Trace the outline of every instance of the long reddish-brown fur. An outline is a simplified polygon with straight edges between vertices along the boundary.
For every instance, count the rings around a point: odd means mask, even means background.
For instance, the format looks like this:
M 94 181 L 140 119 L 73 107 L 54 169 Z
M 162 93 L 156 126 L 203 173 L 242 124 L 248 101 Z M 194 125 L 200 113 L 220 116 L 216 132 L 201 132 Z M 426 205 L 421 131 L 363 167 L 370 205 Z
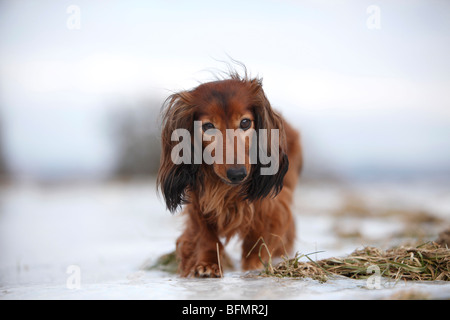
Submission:
M 293 194 L 302 166 L 302 153 L 299 135 L 271 106 L 263 91 L 261 81 L 231 73 L 228 79 L 205 83 L 192 90 L 176 93 L 168 98 L 163 110 L 162 147 L 161 165 L 158 175 L 158 185 L 164 196 L 168 208 L 173 212 L 184 204 L 183 212 L 187 217 L 185 229 L 176 244 L 176 251 L 179 262 L 179 272 L 181 276 L 218 277 L 223 273 L 219 268 L 219 260 L 224 261 L 224 246 L 220 239 L 225 238 L 227 242 L 232 236 L 237 235 L 242 239 L 242 268 L 246 270 L 262 268 L 261 259 L 266 262 L 270 252 L 272 256 L 278 256 L 292 250 L 295 233 L 295 223 L 290 209 L 293 199 Z M 171 150 L 177 142 L 170 139 L 174 129 L 185 128 L 193 134 L 195 121 L 210 122 L 225 134 L 225 129 L 235 129 L 243 117 L 248 118 L 253 129 L 278 129 L 280 133 L 279 154 L 279 170 L 274 176 L 262 176 L 258 173 L 263 165 L 249 163 L 247 153 L 245 166 L 246 177 L 237 184 L 230 184 L 227 176 L 229 168 L 237 168 L 237 164 L 174 164 L 171 158 Z M 259 240 L 263 238 L 268 250 L 251 250 Z

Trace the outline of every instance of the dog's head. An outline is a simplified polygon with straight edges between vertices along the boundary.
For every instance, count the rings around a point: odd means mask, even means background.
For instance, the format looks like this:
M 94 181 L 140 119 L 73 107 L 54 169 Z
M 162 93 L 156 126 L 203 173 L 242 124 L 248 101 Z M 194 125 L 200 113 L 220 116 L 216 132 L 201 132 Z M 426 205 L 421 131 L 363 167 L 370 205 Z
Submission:
M 185 91 L 173 94 L 167 99 L 163 110 L 162 133 L 162 152 L 160 169 L 158 175 L 158 183 L 164 196 L 168 209 L 173 212 L 186 201 L 186 190 L 194 191 L 202 185 L 201 181 L 205 176 L 201 170 L 210 170 L 223 184 L 238 188 L 244 199 L 251 201 L 278 194 L 282 188 L 284 176 L 288 168 L 288 161 L 286 153 L 286 142 L 282 119 L 272 108 L 262 88 L 261 81 L 257 79 L 243 79 L 233 74 L 230 79 L 205 83 L 190 91 Z

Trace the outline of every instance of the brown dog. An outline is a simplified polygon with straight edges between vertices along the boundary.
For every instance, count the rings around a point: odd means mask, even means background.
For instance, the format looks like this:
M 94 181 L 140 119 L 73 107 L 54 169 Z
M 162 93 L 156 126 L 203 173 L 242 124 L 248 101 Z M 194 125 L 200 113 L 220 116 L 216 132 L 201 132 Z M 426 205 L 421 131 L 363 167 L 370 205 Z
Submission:
M 267 260 L 269 256 L 266 250 L 251 250 L 261 237 L 272 255 L 281 255 L 292 249 L 295 232 L 295 224 L 290 208 L 293 198 L 293 194 L 302 166 L 302 153 L 299 135 L 282 117 L 273 110 L 263 90 L 260 79 L 251 79 L 232 73 L 228 79 L 205 83 L 190 91 L 185 91 L 173 94 L 167 100 L 163 110 L 162 147 L 161 165 L 158 175 L 158 186 L 162 192 L 168 209 L 172 212 L 185 203 L 183 213 L 188 216 L 184 233 L 178 238 L 176 250 L 179 261 L 179 272 L 181 276 L 220 277 L 223 271 L 219 269 L 219 261 L 224 253 L 221 237 L 228 241 L 233 235 L 237 235 L 243 240 L 242 253 L 242 268 L 245 270 L 262 268 L 261 259 Z M 173 131 L 181 128 L 186 132 L 202 137 L 200 144 L 202 153 L 207 147 L 216 146 L 214 155 L 223 149 L 223 156 L 235 161 L 220 161 L 210 164 L 193 160 L 189 163 L 173 163 L 173 149 L 179 141 L 173 141 Z M 267 163 L 262 163 L 259 156 L 252 162 L 249 155 L 252 143 L 258 143 L 257 150 L 268 150 L 275 145 L 277 149 L 271 154 L 277 154 L 275 173 L 262 175 L 261 170 L 268 167 Z M 225 129 L 238 129 L 241 134 L 234 137 L 244 145 L 244 155 L 238 156 L 236 148 L 220 148 L 217 138 L 212 139 L 208 135 L 212 128 L 229 142 L 229 135 Z M 271 129 L 278 129 L 278 141 L 268 138 L 261 140 L 246 139 L 248 131 L 259 136 L 268 132 L 270 136 Z M 188 141 L 194 151 L 195 138 Z M 200 126 L 194 126 L 194 121 L 202 121 Z

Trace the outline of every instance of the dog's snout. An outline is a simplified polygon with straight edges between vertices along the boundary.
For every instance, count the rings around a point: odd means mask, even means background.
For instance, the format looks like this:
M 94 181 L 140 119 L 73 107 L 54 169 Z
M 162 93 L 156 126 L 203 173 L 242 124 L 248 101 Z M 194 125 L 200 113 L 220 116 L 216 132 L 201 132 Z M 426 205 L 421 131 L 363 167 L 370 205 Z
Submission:
M 245 167 L 241 167 L 239 168 L 231 168 L 227 170 L 227 176 L 229 180 L 233 183 L 237 183 L 242 181 L 243 180 L 244 180 L 247 175 L 247 172 Z

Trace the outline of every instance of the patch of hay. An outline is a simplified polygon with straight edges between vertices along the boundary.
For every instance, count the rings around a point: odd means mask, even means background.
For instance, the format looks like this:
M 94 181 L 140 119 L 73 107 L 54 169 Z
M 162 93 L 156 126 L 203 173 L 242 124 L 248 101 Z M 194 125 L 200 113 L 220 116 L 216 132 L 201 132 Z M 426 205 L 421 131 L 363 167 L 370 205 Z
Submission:
M 387 277 L 397 280 L 433 281 L 437 280 L 450 281 L 450 250 L 446 247 L 442 247 L 433 242 L 417 247 L 400 247 L 391 249 L 384 251 L 374 247 L 368 247 L 354 251 L 353 253 L 346 257 L 340 258 L 330 258 L 317 261 L 312 261 L 308 256 L 309 262 L 300 262 L 299 259 L 306 256 L 297 254 L 293 259 L 286 259 L 277 265 L 270 268 L 265 268 L 263 275 L 281 277 L 306 277 L 315 279 L 321 281 L 326 281 L 330 275 L 338 275 L 356 279 L 362 279 L 370 277 L 372 274 L 367 272 L 368 268 L 375 265 L 379 268 L 381 276 Z
M 252 250 L 260 243 L 259 252 L 261 259 L 261 250 L 266 249 L 269 256 L 269 261 L 265 263 L 261 276 L 267 276 L 297 278 L 311 278 L 323 282 L 327 281 L 330 276 L 337 275 L 357 279 L 369 278 L 374 273 L 368 272 L 369 267 L 378 266 L 381 275 L 396 280 L 431 281 L 437 280 L 450 281 L 450 251 L 449 247 L 450 229 L 440 233 L 436 242 L 430 242 L 417 247 L 403 246 L 390 249 L 385 251 L 374 247 L 367 247 L 356 250 L 347 257 L 323 259 L 318 261 L 313 261 L 308 255 L 301 255 L 297 253 L 294 258 L 284 260 L 274 266 L 272 262 L 271 255 L 266 244 L 262 238 L 258 240 Z M 176 273 L 178 266 L 175 251 L 161 256 L 153 265 L 144 264 L 142 270 L 160 270 L 172 273 Z M 232 263 L 228 256 L 224 254 L 224 267 L 232 270 Z M 299 261 L 303 258 L 307 258 L 307 262 Z

